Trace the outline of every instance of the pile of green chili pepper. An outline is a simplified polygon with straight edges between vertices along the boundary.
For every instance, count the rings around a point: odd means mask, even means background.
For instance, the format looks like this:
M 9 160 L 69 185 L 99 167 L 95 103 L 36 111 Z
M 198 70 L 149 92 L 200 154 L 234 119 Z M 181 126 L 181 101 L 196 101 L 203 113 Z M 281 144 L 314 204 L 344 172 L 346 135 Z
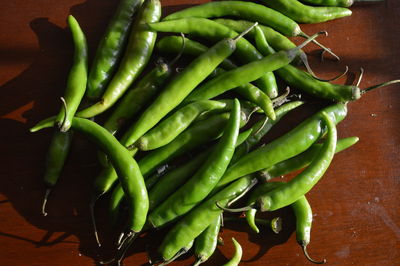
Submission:
M 94 217 L 96 200 L 106 194 L 110 195 L 108 205 L 110 224 L 121 224 L 116 235 L 115 257 L 100 264 L 121 263 L 128 250 L 142 233 L 157 228 L 170 226 L 150 263 L 168 264 L 193 248 L 197 265 L 207 261 L 216 250 L 221 227 L 225 225 L 223 215 L 229 212 L 245 212 L 245 218 L 228 215 L 225 221 L 245 221 L 254 232 L 259 233 L 259 225 L 264 225 L 277 234 L 281 227 L 281 219 L 277 217 L 271 221 L 255 218 L 257 212 L 270 212 L 290 206 L 295 214 L 297 240 L 309 262 L 320 263 L 309 256 L 306 247 L 309 243 L 312 223 L 311 207 L 305 196 L 323 176 L 336 153 L 353 146 L 358 140 L 357 136 L 338 140 L 336 125 L 346 118 L 349 102 L 358 100 L 368 90 L 399 82 L 399 80 L 390 81 L 362 90 L 357 85 L 340 85 L 321 80 L 297 67 L 292 61 L 307 61 L 302 47 L 312 41 L 336 57 L 332 51 L 315 40 L 318 34 L 309 37 L 301 29 L 298 23 L 317 23 L 351 15 L 352 0 L 265 0 L 255 3 L 248 1 L 215 1 L 190 7 L 162 17 L 160 0 L 120 0 L 119 5 L 95 53 L 93 62 L 88 63 L 88 51 L 85 35 L 74 18 L 69 15 L 68 22 L 74 45 L 74 58 L 59 113 L 40 122 L 31 128 L 31 132 L 53 127 L 54 131 L 45 163 L 44 185 L 46 189 L 42 207 L 42 214 L 47 216 L 46 207 L 51 189 L 55 187 L 70 150 L 74 133 L 79 132 L 94 142 L 99 150 L 99 167 L 101 172 L 94 180 L 90 209 L 96 241 L 101 246 L 101 240 Z M 288 85 L 317 98 L 327 99 L 332 102 L 283 135 L 267 143 L 262 143 L 263 138 L 284 116 L 305 103 L 277 86 L 275 74 Z M 239 265 L 243 251 L 240 244 L 232 237 L 236 254 L 224 265 Z M 278 182 L 272 179 L 301 169 L 305 169 L 287 182 Z M 287 37 L 302 36 L 308 39 L 298 47 Z M 182 34 L 180 36 L 168 35 L 158 38 L 157 32 Z M 155 60 L 157 65 L 146 72 L 146 65 Z M 108 116 L 104 123 L 97 115 L 104 113 Z M 168 62 L 161 55 L 175 58 Z M 240 201 L 246 195 L 246 202 Z

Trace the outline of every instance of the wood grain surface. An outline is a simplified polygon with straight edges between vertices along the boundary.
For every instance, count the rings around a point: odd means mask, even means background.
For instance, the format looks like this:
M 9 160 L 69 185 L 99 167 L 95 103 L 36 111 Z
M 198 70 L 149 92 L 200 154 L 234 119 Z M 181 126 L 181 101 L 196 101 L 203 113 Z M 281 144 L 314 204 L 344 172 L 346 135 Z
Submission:
M 1 130 L 0 175 L 0 265 L 16 265 L 94 265 L 100 258 L 109 258 L 113 253 L 112 245 L 116 232 L 109 227 L 105 209 L 108 199 L 102 199 L 96 210 L 104 247 L 98 249 L 92 234 L 88 212 L 91 184 L 99 169 L 95 147 L 80 136 L 76 135 L 71 154 L 60 180 L 50 199 L 47 218 L 40 214 L 40 205 L 44 190 L 41 181 L 45 156 L 51 135 L 51 130 L 32 134 L 27 131 L 35 122 L 57 112 L 60 106 L 59 98 L 63 93 L 67 76 L 72 60 L 72 47 L 70 34 L 66 26 L 66 18 L 71 13 L 77 18 L 86 34 L 92 56 L 118 1 L 104 0 L 65 0 L 59 1 L 37 0 L 2 1 L 0 9 L 0 126 Z M 360 142 L 353 147 L 338 154 L 321 182 L 307 195 L 315 213 L 309 252 L 315 258 L 327 258 L 329 265 L 398 265 L 400 258 L 400 133 L 400 84 L 367 93 L 360 100 L 350 103 L 348 116 L 338 127 L 340 137 L 359 136 Z M 330 77 L 339 73 L 348 65 L 351 73 L 337 82 L 350 84 L 356 80 L 360 66 L 366 70 L 361 84 L 363 88 L 388 80 L 400 78 L 400 1 L 389 0 L 379 3 L 354 5 L 351 17 L 314 25 L 302 25 L 302 29 L 309 34 L 326 29 L 330 35 L 319 39 L 341 57 L 340 63 L 327 60 L 323 64 L 318 61 L 319 48 L 313 45 L 306 47 L 313 67 L 321 77 Z M 221 235 L 226 242 L 205 265 L 220 265 L 233 255 L 233 245 L 230 239 L 233 235 L 243 246 L 243 265 L 309 265 L 296 242 L 293 213 L 287 208 L 262 217 L 283 216 L 283 231 L 278 236 L 264 229 L 259 235 L 250 232 L 247 226 L 227 223 Z M 135 242 L 124 265 L 144 265 L 147 261 L 147 249 L 154 251 L 166 232 L 162 230 L 147 235 Z M 288 130 L 326 103 L 305 96 L 308 102 L 307 106 L 287 116 L 263 141 L 272 140 Z M 205 1 L 175 0 L 162 0 L 164 14 Z M 173 265 L 188 265 L 194 261 L 193 256 L 186 255 Z

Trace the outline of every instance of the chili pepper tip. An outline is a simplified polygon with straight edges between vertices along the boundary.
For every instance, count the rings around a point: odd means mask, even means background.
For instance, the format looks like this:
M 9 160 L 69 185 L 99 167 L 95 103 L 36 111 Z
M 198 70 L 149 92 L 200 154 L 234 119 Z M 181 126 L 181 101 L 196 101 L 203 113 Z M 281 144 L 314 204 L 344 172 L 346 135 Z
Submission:
M 42 212 L 43 216 L 47 216 L 46 207 L 49 195 L 50 195 L 51 189 L 52 188 L 47 188 L 45 192 L 45 193 L 42 205 Z
M 305 256 L 310 262 L 317 264 L 324 264 L 328 261 L 325 259 L 324 259 L 321 261 L 317 261 L 311 258 L 308 253 L 306 247 L 308 246 L 304 244 L 300 245 L 302 246 L 302 249 Z

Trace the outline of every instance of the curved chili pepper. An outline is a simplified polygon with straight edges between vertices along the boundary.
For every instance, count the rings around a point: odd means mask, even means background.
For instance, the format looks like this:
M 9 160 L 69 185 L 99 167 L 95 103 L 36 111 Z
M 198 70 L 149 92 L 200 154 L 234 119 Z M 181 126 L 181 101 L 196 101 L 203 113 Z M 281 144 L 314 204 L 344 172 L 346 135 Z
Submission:
M 308 201 L 304 195 L 297 200 L 291 206 L 296 218 L 296 239 L 299 244 L 302 248 L 304 254 L 309 261 L 318 264 L 322 264 L 326 263 L 326 258 L 321 261 L 316 261 L 310 257 L 307 251 L 307 246 L 310 242 L 311 229 L 313 217 L 312 209 Z
M 291 65 L 287 65 L 275 71 L 290 87 L 297 88 L 313 96 L 320 98 L 343 102 L 351 101 L 359 99 L 362 95 L 371 90 L 392 84 L 400 82 L 400 80 L 395 80 L 372 86 L 363 90 L 358 87 L 359 84 L 353 85 L 346 85 L 334 84 L 316 79 L 308 73 L 301 70 Z M 262 38 L 256 40 L 257 49 L 263 54 L 266 55 L 273 54 L 275 51 L 263 40 L 262 35 L 258 36 Z
M 154 126 L 166 115 L 182 102 L 187 95 L 201 82 L 227 57 L 232 54 L 236 47 L 236 42 L 240 41 L 242 34 L 237 36 L 233 39 L 225 39 L 217 43 L 206 52 L 202 54 L 194 60 L 167 85 L 161 93 L 154 101 L 144 112 L 134 124 L 130 127 L 122 138 L 121 143 L 128 147 L 133 144 L 150 129 Z
M 271 120 L 267 118 L 261 121 L 255 123 L 252 127 L 253 130 L 251 135 L 246 140 L 243 144 L 239 145 L 235 150 L 235 152 L 231 161 L 234 163 L 251 150 L 270 130 L 275 124 L 279 122 L 281 118 L 285 116 L 290 111 L 304 104 L 304 102 L 299 101 L 290 102 L 285 104 L 281 106 L 275 110 L 276 116 L 276 120 Z
M 288 36 L 296 36 L 300 34 L 301 30 L 299 26 L 296 22 L 279 12 L 272 9 L 256 3 L 241 1 L 219 1 L 217 2 L 211 2 L 184 9 L 171 14 L 164 18 L 163 21 L 174 20 L 190 17 L 211 18 L 227 16 L 234 16 L 259 22 L 260 24 L 264 24 L 271 27 Z
M 273 71 L 289 64 L 296 56 L 299 50 L 314 38 L 318 37 L 314 34 L 314 36 L 296 48 L 285 51 L 277 52 L 281 54 L 274 57 L 265 57 L 234 69 L 221 74 L 201 86 L 192 92 L 184 101 L 190 101 L 202 99 L 209 99 L 221 94 L 226 91 L 241 85 L 242 84 L 253 81 L 260 77 L 264 72 Z M 274 112 L 267 113 L 273 121 L 275 118 Z
M 162 121 L 141 137 L 138 140 L 135 145 L 141 150 L 153 150 L 169 143 L 174 139 L 192 123 L 196 118 L 205 113 L 209 113 L 217 111 L 228 111 L 232 105 L 230 100 L 225 102 L 208 100 L 200 100 L 188 104 L 175 112 Z
M 249 101 L 254 103 L 260 107 L 264 112 L 264 113 L 273 118 L 275 116 L 273 108 L 273 104 L 270 98 L 262 91 L 257 87 L 250 83 L 246 83 L 235 88 L 235 91 L 245 98 Z M 170 36 L 162 38 L 160 47 L 157 42 L 156 47 L 157 47 L 165 52 L 177 52 L 179 51 L 173 48 L 182 45 L 183 39 L 176 36 Z M 184 39 L 185 43 L 192 49 L 182 51 L 186 54 L 188 52 L 192 55 L 197 55 L 207 50 L 208 48 L 200 43 L 189 39 Z M 226 60 L 221 63 L 221 67 L 227 69 L 234 69 L 238 67 L 230 61 Z M 216 76 L 224 72 L 224 70 L 220 68 L 216 68 Z M 210 77 L 212 76 L 210 73 Z
M 195 158 L 189 160 L 188 162 L 181 166 L 168 172 L 164 175 L 158 178 L 157 179 L 157 183 L 150 189 L 149 194 L 149 201 L 150 203 L 149 210 L 152 210 L 168 197 L 171 194 L 187 181 L 187 179 L 194 175 L 204 162 L 210 154 L 215 147 L 211 147 L 197 155 Z M 241 145 L 250 135 L 253 129 L 250 129 L 239 134 L 237 139 L 236 146 Z M 150 179 L 149 177 L 146 181 L 146 187 Z
M 241 1 L 220 1 L 216 2 L 210 2 L 185 9 L 174 13 L 163 19 L 174 19 L 175 21 L 186 17 L 209 18 L 225 16 L 231 16 L 252 21 L 256 21 L 262 24 L 264 24 L 273 28 L 287 36 L 296 36 L 309 37 L 303 32 L 302 32 L 300 27 L 294 20 L 277 11 L 256 3 Z M 316 41 L 313 41 L 327 52 L 339 59 L 333 52 Z
M 263 0 L 262 3 L 278 11 L 292 19 L 298 22 L 305 23 L 318 23 L 327 21 L 351 15 L 352 11 L 346 8 L 338 7 L 321 7 L 307 6 L 296 0 Z
M 136 114 L 151 100 L 162 87 L 164 83 L 171 74 L 171 70 L 169 65 L 163 62 L 158 62 L 155 68 L 147 74 L 135 85 L 125 93 L 115 109 L 107 120 L 104 124 L 104 127 L 109 130 L 113 134 L 115 134 L 117 130 Z
M 225 26 L 211 20 L 203 18 L 198 18 L 190 17 L 182 19 L 152 23 L 147 26 L 153 30 L 161 32 L 170 32 L 190 34 L 194 36 L 202 37 L 212 41 L 218 41 L 223 38 L 232 38 L 238 34 L 238 33 Z M 256 50 L 254 46 L 245 39 L 241 38 L 237 43 L 237 48 L 234 55 L 240 60 L 246 63 L 263 58 L 262 55 Z M 263 76 L 255 82 L 257 86 L 268 94 L 269 88 L 276 85 L 268 83 L 271 81 L 268 77 Z M 277 92 L 274 93 L 276 94 L 269 96 L 273 98 L 277 96 Z
M 100 42 L 95 55 L 88 78 L 86 96 L 91 100 L 98 100 L 103 93 L 114 71 L 121 56 L 128 37 L 129 30 L 131 25 L 133 15 L 140 6 L 143 0 L 121 0 L 113 16 L 110 21 L 105 33 Z
M 240 262 L 242 257 L 242 253 L 243 253 L 241 245 L 232 237 L 232 241 L 234 245 L 235 249 L 235 252 L 233 256 L 227 263 L 223 264 L 223 266 L 235 266 L 239 265 Z
M 218 216 L 195 240 L 194 244 L 195 248 L 194 249 L 194 254 L 197 261 L 192 266 L 197 266 L 203 263 L 209 259 L 216 249 L 218 241 L 218 235 L 220 230 L 221 224 L 221 220 Z
M 167 260 L 172 257 L 183 247 L 184 247 L 202 233 L 210 224 L 215 219 L 221 215 L 222 210 L 215 205 L 215 202 L 219 202 L 220 205 L 225 206 L 229 204 L 232 200 L 241 196 L 249 190 L 257 181 L 256 179 L 250 176 L 246 176 L 237 180 L 222 190 L 206 200 L 193 209 L 175 224 L 169 231 L 164 238 L 158 250 L 164 259 Z
M 273 211 L 291 204 L 303 195 L 304 195 L 319 181 L 327 169 L 334 156 L 337 139 L 337 134 L 335 125 L 326 112 L 322 112 L 322 118 L 328 129 L 327 138 L 319 153 L 312 162 L 305 170 L 285 184 L 269 192 L 257 201 L 260 211 Z
M 269 179 L 287 174 L 296 170 L 298 170 L 308 166 L 314 159 L 320 151 L 322 144 L 313 144 L 309 149 L 302 153 L 298 155 L 287 160 L 281 162 L 259 172 L 260 176 L 266 179 Z M 339 139 L 337 142 L 335 153 L 342 151 L 352 146 L 359 141 L 359 137 L 348 137 L 350 138 Z
M 222 177 L 215 190 L 232 181 L 239 177 L 271 166 L 277 163 L 297 155 L 309 148 L 312 144 L 322 136 L 325 130 L 325 124 L 321 123 L 322 117 L 322 112 L 328 113 L 334 123 L 338 123 L 347 115 L 347 108 L 345 104 L 336 104 L 325 108 L 301 123 L 301 124 L 284 135 L 265 145 L 245 155 L 239 160 L 228 168 L 223 177 Z
M 219 137 L 229 118 L 229 114 L 226 113 L 215 115 L 205 120 L 200 121 L 196 123 L 181 134 L 173 141 L 167 145 L 153 151 L 138 161 L 139 167 L 143 176 L 146 178 L 160 166 L 166 163 L 180 155 L 211 140 Z M 111 202 L 110 206 L 119 206 L 124 196 L 121 184 L 118 184 L 115 188 L 116 191 L 110 199 Z M 110 170 L 110 176 L 103 176 L 104 179 L 103 183 L 110 184 L 114 183 L 117 178 L 115 171 Z M 241 111 L 240 120 L 240 126 L 244 126 L 245 122 L 247 122 L 247 118 Z M 115 209 L 110 209 L 111 213 L 119 211 Z M 95 191 L 102 191 L 101 188 L 96 188 Z M 101 195 L 95 196 L 92 199 L 96 199 Z M 112 186 L 109 184 L 108 188 Z M 102 190 L 104 194 L 106 191 Z M 113 213 L 112 216 L 116 216 Z
M 144 24 L 159 21 L 161 14 L 161 5 L 159 0 L 145 0 L 140 10 L 137 18 L 132 26 L 128 44 L 126 48 L 125 53 L 117 70 L 100 100 L 91 106 L 77 113 L 77 116 L 88 118 L 93 117 L 103 112 L 111 107 L 125 92 L 132 83 L 139 75 L 147 64 L 151 56 L 156 38 L 156 33 L 150 31 L 145 28 Z
M 222 137 L 213 151 L 207 160 L 191 179 L 182 186 L 151 212 L 148 216 L 148 222 L 153 227 L 157 228 L 170 222 L 181 216 L 189 211 L 205 198 L 211 191 L 218 182 L 228 166 L 233 155 L 240 126 L 240 105 L 239 100 L 235 99 L 233 108 L 230 115 L 229 120 L 226 126 Z
M 187 55 L 197 56 L 206 51 L 208 47 L 196 41 L 187 38 L 183 38 L 178 36 L 165 36 L 156 42 L 155 48 L 158 52 L 166 54 L 177 54 L 181 52 Z M 230 59 L 226 58 L 221 62 L 220 67 L 227 69 L 232 69 L 237 67 Z M 184 48 L 183 50 L 178 47 L 182 47 L 184 41 Z M 245 28 L 242 32 L 248 28 L 252 26 L 251 22 L 249 27 Z
M 85 36 L 75 18 L 71 14 L 68 18 L 68 24 L 71 30 L 74 44 L 74 57 L 72 66 L 68 77 L 66 89 L 64 94 L 63 101 L 67 108 L 62 107 L 57 117 L 58 126 L 62 132 L 68 131 L 71 125 L 71 122 L 85 93 L 87 80 L 88 64 L 88 49 Z
M 295 48 L 297 46 L 292 41 L 285 36 L 271 28 L 264 25 L 257 25 L 263 32 L 268 42 L 274 49 L 279 51 L 282 50 L 287 50 Z M 242 20 L 224 19 L 214 19 L 214 21 L 223 25 L 237 32 L 239 32 L 253 24 L 251 21 Z M 254 40 L 255 34 L 255 29 L 249 32 L 248 37 Z
M 43 180 L 46 190 L 42 206 L 42 213 L 45 217 L 47 215 L 46 208 L 46 204 L 51 191 L 57 182 L 62 170 L 66 160 L 68 154 L 71 147 L 73 133 L 72 131 L 62 132 L 56 129 L 53 134 L 53 136 L 49 146 L 49 149 L 46 156 L 45 169 Z

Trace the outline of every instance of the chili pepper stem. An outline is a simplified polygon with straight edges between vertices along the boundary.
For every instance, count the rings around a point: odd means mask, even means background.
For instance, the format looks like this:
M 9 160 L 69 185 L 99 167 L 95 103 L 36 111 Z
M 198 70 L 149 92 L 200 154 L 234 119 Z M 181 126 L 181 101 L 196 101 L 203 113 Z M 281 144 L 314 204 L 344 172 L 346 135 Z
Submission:
M 308 73 L 314 78 L 320 81 L 325 82 L 333 81 L 338 79 L 342 77 L 347 74 L 348 70 L 349 70 L 348 66 L 345 66 L 345 71 L 337 76 L 334 77 L 329 79 L 322 79 L 315 75 L 315 74 L 309 64 L 307 57 L 305 53 L 300 53 L 300 58 L 306 68 Z
M 311 258 L 308 253 L 307 251 L 307 247 L 306 249 L 307 245 L 303 243 L 301 244 L 303 252 L 306 258 L 311 262 L 317 264 L 325 264 L 327 261 L 328 260 L 324 259 L 321 261 L 317 261 Z
M 291 87 L 287 86 L 284 93 L 281 95 L 273 99 L 272 98 L 272 102 L 275 108 L 276 107 L 277 107 L 281 105 L 287 101 L 288 101 L 287 97 L 290 93 L 290 88 Z
M 186 44 L 185 40 L 185 36 L 184 33 L 180 33 L 180 34 L 182 38 L 182 44 L 181 49 L 180 51 L 174 59 L 172 59 L 172 60 L 169 64 L 170 67 L 172 67 L 180 58 L 183 54 L 185 49 Z
M 300 50 L 309 43 L 315 41 L 315 40 L 319 35 L 323 34 L 327 35 L 327 32 L 325 31 L 321 31 L 317 33 L 316 33 L 309 37 L 306 38 L 308 39 L 296 47 L 292 49 L 286 51 L 287 53 L 288 58 L 294 59 L 298 55 Z
M 179 252 L 174 255 L 171 259 L 167 260 L 166 260 L 163 262 L 158 265 L 160 266 L 164 266 L 174 261 L 179 257 L 184 254 L 188 252 L 189 251 L 185 248 L 182 248 Z
M 52 188 L 47 188 L 45 192 L 45 193 L 42 205 L 42 214 L 43 216 L 47 216 L 46 207 L 48 199 L 49 196 L 52 190 Z
M 336 55 L 336 54 L 331 51 L 331 49 L 326 47 L 317 41 L 315 40 L 311 41 L 313 42 L 320 47 L 325 51 L 329 53 L 336 58 L 337 61 L 340 61 L 340 57 Z M 302 32 L 298 35 L 301 37 L 305 38 L 309 38 L 309 37 L 306 33 Z M 326 35 L 327 37 L 327 34 Z
M 127 251 L 133 242 L 139 235 L 139 234 L 132 231 L 128 231 L 130 232 L 126 234 L 127 236 L 121 244 L 120 248 L 119 246 L 117 255 L 113 258 L 107 261 L 100 261 L 99 264 L 104 265 L 116 262 L 117 265 L 121 265 L 121 263 L 124 258 Z
M 271 220 L 271 228 L 274 233 L 277 234 L 282 230 L 282 218 L 280 217 L 276 217 Z M 257 220 L 256 221 L 257 223 Z
M 215 203 L 217 207 L 225 211 L 233 213 L 238 212 L 248 211 L 248 210 L 252 209 L 255 205 L 246 206 L 241 208 L 235 208 L 237 209 L 232 208 L 228 208 L 224 207 L 218 202 Z
M 67 104 L 64 98 L 62 97 L 60 97 L 60 99 L 62 102 L 63 107 L 64 111 L 64 117 L 62 122 L 58 126 L 60 130 L 60 131 L 65 132 L 63 129 L 65 125 L 67 118 Z
M 234 43 L 235 42 L 236 42 L 245 35 L 249 32 L 256 26 L 258 25 L 258 22 L 255 22 L 255 23 L 244 31 L 234 38 L 232 39 Z
M 398 80 L 394 80 L 386 82 L 376 85 L 369 87 L 365 89 L 360 92 L 362 96 L 363 93 L 364 94 L 369 91 L 375 89 L 379 88 L 393 84 L 400 83 L 400 79 Z
M 89 204 L 90 214 L 92 224 L 93 228 L 94 235 L 97 243 L 99 247 L 101 247 L 101 243 L 100 242 L 98 233 L 97 228 L 94 211 L 94 207 L 97 200 L 98 200 L 99 196 L 96 195 L 92 197 Z

